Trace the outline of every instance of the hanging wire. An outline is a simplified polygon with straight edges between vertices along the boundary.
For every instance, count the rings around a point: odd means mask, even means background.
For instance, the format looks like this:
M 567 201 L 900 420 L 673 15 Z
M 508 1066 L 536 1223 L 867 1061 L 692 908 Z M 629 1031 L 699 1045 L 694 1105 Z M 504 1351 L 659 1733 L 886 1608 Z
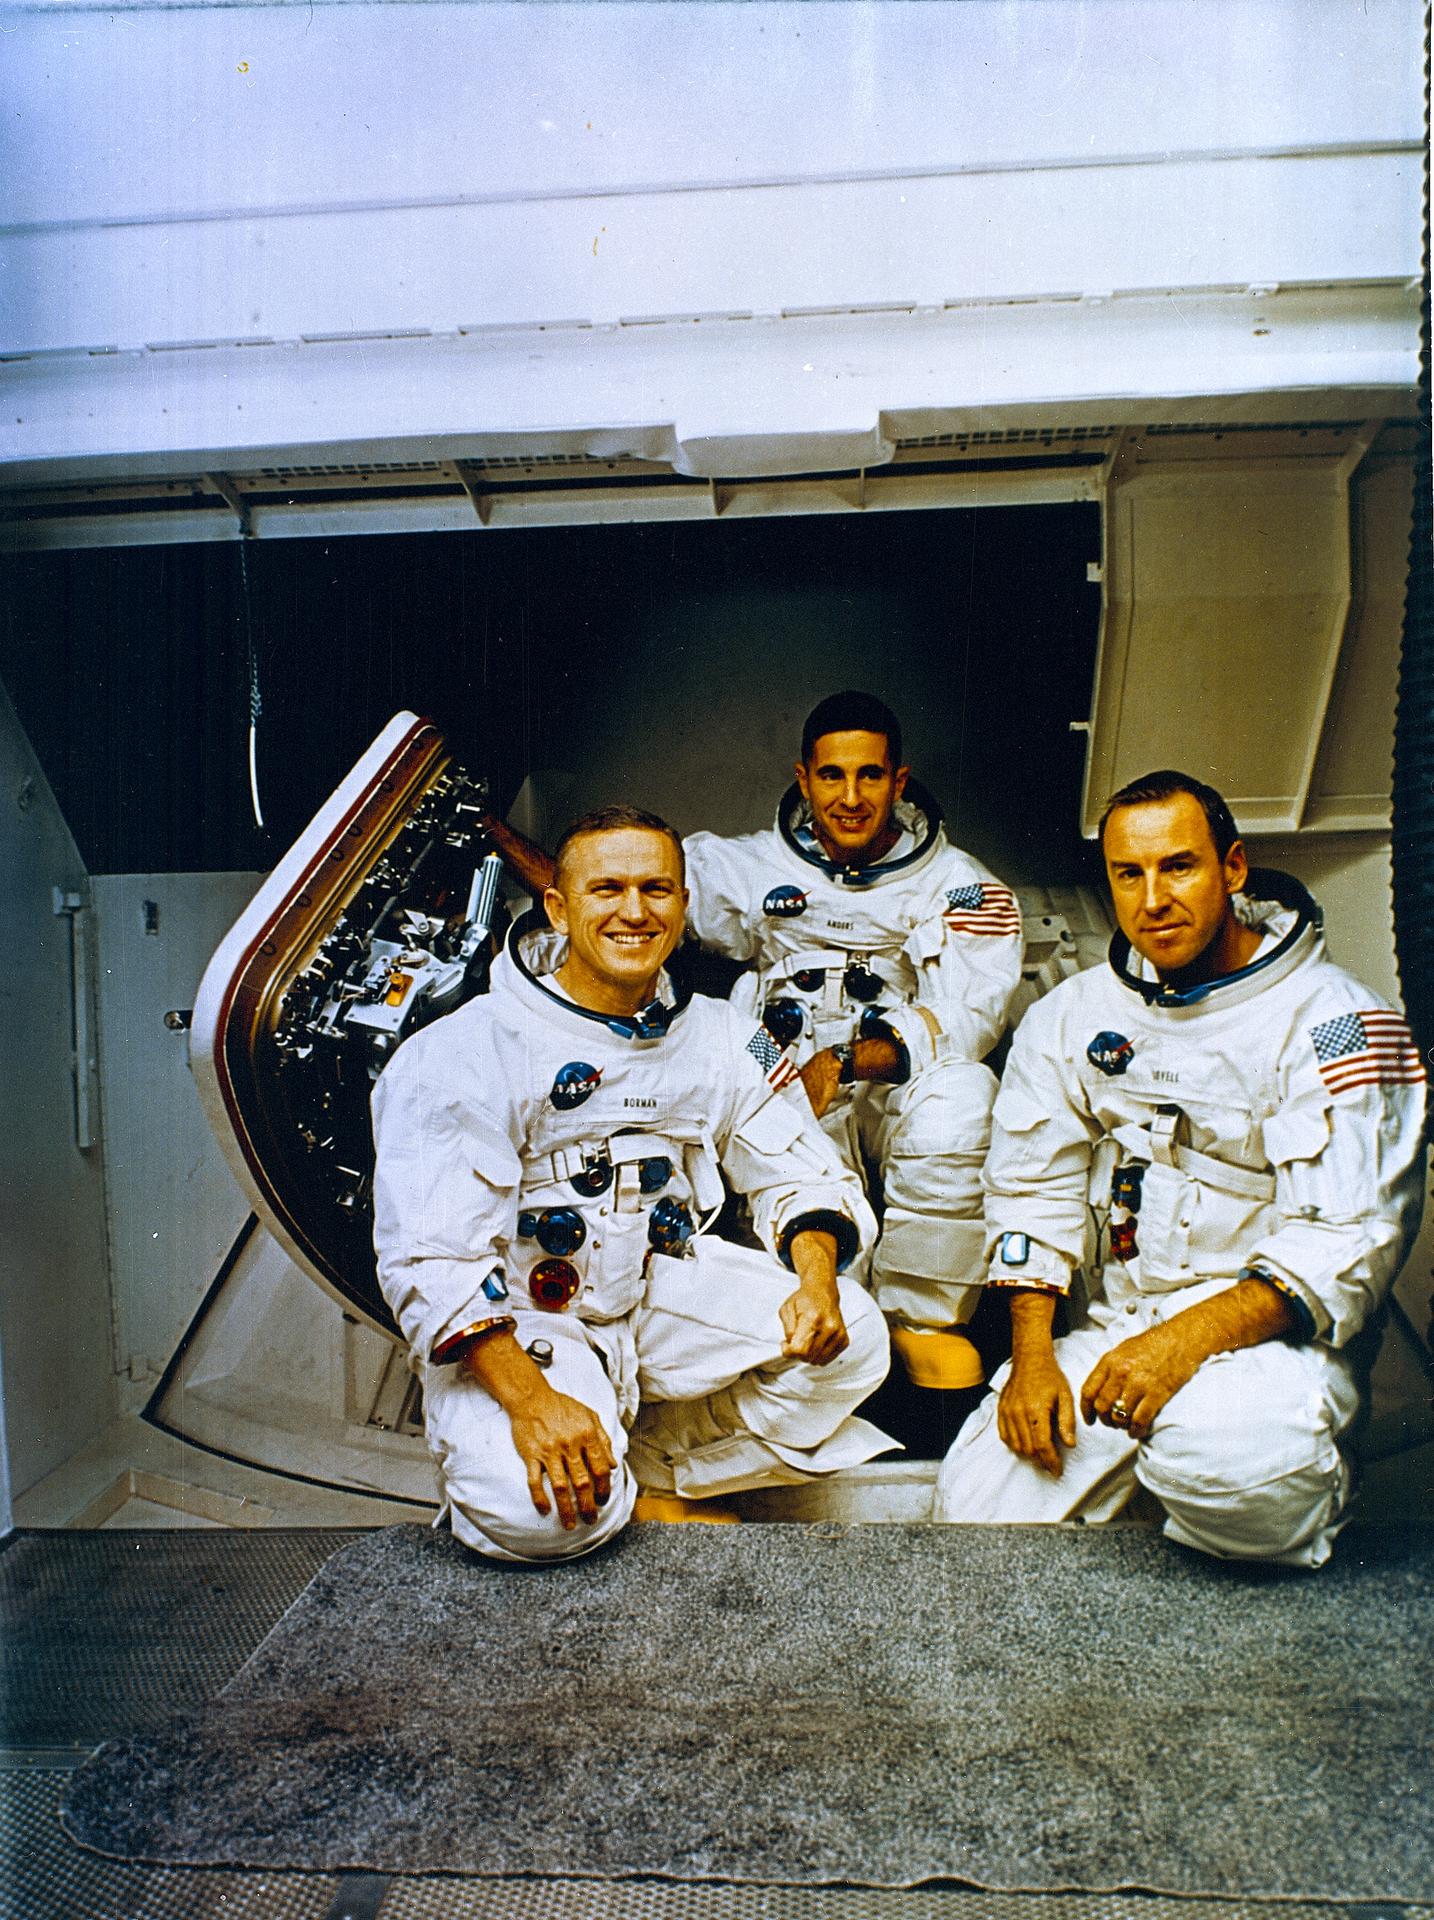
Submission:
M 253 629 L 251 584 L 248 561 L 248 538 L 241 533 L 239 549 L 245 631 L 249 718 L 248 737 L 248 768 L 251 803 L 256 826 L 262 830 L 265 826 L 259 793 L 257 765 L 257 733 L 262 707 L 258 657 Z

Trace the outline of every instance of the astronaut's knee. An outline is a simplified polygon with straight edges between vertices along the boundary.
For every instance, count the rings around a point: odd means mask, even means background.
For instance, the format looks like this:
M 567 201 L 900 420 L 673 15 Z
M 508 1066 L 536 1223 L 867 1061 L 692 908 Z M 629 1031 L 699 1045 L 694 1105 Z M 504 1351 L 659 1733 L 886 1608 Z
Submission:
M 963 1153 L 942 1151 L 918 1157 L 907 1155 L 888 1155 L 882 1163 L 882 1189 L 885 1207 L 911 1216 L 968 1221 L 980 1227 L 983 1216 L 983 1195 L 980 1178 L 984 1152 Z
M 1286 1407 L 1247 1408 L 1237 1414 L 1227 1403 L 1223 1420 L 1194 1423 L 1182 1420 L 1159 1424 L 1140 1450 L 1136 1475 L 1166 1510 L 1166 1535 L 1212 1555 L 1318 1566 L 1327 1558 L 1350 1492 L 1350 1470 L 1327 1426 L 1316 1418 L 1299 1420 Z
M 1338 1458 L 1327 1466 L 1312 1465 L 1303 1472 L 1259 1485 L 1219 1490 L 1169 1483 L 1150 1471 L 1144 1460 L 1137 1465 L 1137 1476 L 1165 1509 L 1167 1537 L 1215 1557 L 1254 1560 L 1308 1567 L 1321 1566 L 1328 1558 L 1348 1501 L 1350 1480 L 1347 1464 Z
M 989 1143 L 991 1111 L 998 1086 L 994 1076 L 981 1062 L 944 1058 L 915 1077 L 902 1091 L 893 1114 L 887 1148 L 888 1155 L 914 1159 L 950 1155 L 959 1157 L 983 1156 Z
M 996 1083 L 987 1068 L 973 1061 L 942 1061 L 918 1078 L 893 1116 L 880 1156 L 884 1196 L 888 1207 L 914 1215 L 979 1220 L 982 1212 L 981 1169 L 989 1145 L 990 1111 Z
M 476 1552 L 497 1560 L 525 1562 L 555 1561 L 587 1553 L 617 1532 L 630 1515 L 635 1489 L 625 1465 L 625 1435 L 603 1422 L 618 1467 L 611 1477 L 609 1496 L 591 1523 L 578 1517 L 572 1529 L 563 1527 L 551 1486 L 545 1478 L 542 1489 L 549 1510 L 543 1514 L 534 1504 L 526 1467 L 513 1444 L 507 1420 L 491 1401 L 472 1393 L 445 1393 L 441 1382 L 435 1393 L 427 1435 L 455 1536 Z
M 582 1556 L 613 1538 L 629 1520 L 636 1493 L 635 1483 L 624 1468 L 615 1475 L 609 1497 L 592 1523 L 578 1517 L 571 1528 L 564 1528 L 550 1492 L 548 1514 L 539 1513 L 524 1482 L 520 1499 L 473 1498 L 450 1484 L 447 1489 L 450 1523 L 456 1538 L 485 1557 L 528 1563 L 554 1562 Z
M 449 1513 L 453 1532 L 463 1543 L 486 1557 L 509 1561 L 536 1563 L 573 1557 L 587 1550 L 587 1538 L 577 1527 L 565 1533 L 553 1513 L 545 1519 L 533 1508 L 529 1525 L 520 1516 L 476 1510 L 461 1501 L 450 1500 Z

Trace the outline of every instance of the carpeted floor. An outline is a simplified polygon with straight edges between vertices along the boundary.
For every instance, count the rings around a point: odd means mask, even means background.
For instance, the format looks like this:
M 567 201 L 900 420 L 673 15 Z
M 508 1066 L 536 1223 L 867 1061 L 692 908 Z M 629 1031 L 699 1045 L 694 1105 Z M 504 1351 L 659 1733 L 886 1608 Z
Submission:
M 1009 1889 L 1143 1887 L 1179 1893 L 1418 1901 L 1434 1884 L 1434 1839 L 1429 1830 L 1431 1592 L 1429 1539 L 1372 1530 L 1346 1536 L 1335 1564 L 1313 1577 L 1208 1563 L 1138 1529 L 632 1528 L 609 1553 L 547 1570 L 496 1567 L 415 1526 L 371 1535 L 336 1554 L 211 1708 L 166 1730 L 110 1743 L 73 1778 L 65 1822 L 80 1842 L 119 1857 L 261 1868 L 615 1876 L 900 1886 L 938 1877 Z

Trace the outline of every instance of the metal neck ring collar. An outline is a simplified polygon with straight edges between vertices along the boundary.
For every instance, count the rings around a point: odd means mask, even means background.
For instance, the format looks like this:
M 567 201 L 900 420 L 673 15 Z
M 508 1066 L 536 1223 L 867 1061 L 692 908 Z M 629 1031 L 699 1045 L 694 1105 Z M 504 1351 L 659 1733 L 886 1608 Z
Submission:
M 522 978 L 547 999 L 565 1011 L 604 1026 L 620 1037 L 637 1041 L 653 1040 L 665 1036 L 690 999 L 690 993 L 679 992 L 671 1006 L 657 997 L 632 1016 L 613 1015 L 585 1007 L 564 994 L 555 992 L 529 967 L 521 951 L 521 941 L 531 933 L 547 930 L 549 925 L 541 908 L 535 907 L 515 920 L 508 933 L 508 955 Z
M 803 804 L 800 790 L 795 782 L 787 789 L 778 805 L 778 822 L 782 840 L 799 859 L 821 871 L 828 878 L 849 886 L 863 887 L 913 867 L 929 853 L 942 827 L 941 811 L 935 800 L 917 780 L 909 778 L 903 798 L 924 815 L 925 829 L 914 849 L 898 859 L 877 861 L 867 865 L 856 865 L 831 860 L 805 846 L 798 840 L 796 829 L 801 817 Z

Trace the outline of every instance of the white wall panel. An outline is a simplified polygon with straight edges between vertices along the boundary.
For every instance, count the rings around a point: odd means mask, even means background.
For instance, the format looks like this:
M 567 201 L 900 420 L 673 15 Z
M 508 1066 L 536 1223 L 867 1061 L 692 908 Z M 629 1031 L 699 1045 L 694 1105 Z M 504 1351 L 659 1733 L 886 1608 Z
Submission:
M 81 858 L 4 689 L 0 687 L 0 945 L 11 963 L 12 989 L 0 1033 L 0 1082 L 5 1120 L 4 1176 L 0 1183 L 0 1344 L 3 1348 L 3 1399 L 10 1486 L 17 1497 L 105 1428 L 114 1410 L 109 1291 L 106 1268 L 103 1168 L 98 1144 L 83 1151 L 77 1143 L 72 1054 L 70 920 L 54 913 L 53 888 L 84 895 L 87 882 Z
M 164 1013 L 192 1007 L 198 982 L 209 956 L 247 902 L 261 876 L 241 873 L 97 876 L 93 883 L 100 951 L 100 1053 L 117 1344 L 120 1364 L 139 1379 L 159 1376 L 249 1211 L 205 1122 L 188 1066 L 188 1034 L 165 1029 Z M 146 932 L 146 902 L 152 905 L 154 932 Z
M 5 220 L 89 220 L 462 193 L 491 196 L 1013 164 L 1152 154 L 1420 139 L 1421 12 L 1409 0 L 948 0 L 943 4 L 837 4 L 313 5 L 261 7 L 25 6 L 6 8 Z
M 1390 1002 L 1402 1003 L 1393 949 L 1392 882 L 1388 833 L 1308 834 L 1296 835 L 1251 835 L 1247 845 L 1252 863 L 1291 872 L 1307 886 L 1324 911 L 1329 956 Z

